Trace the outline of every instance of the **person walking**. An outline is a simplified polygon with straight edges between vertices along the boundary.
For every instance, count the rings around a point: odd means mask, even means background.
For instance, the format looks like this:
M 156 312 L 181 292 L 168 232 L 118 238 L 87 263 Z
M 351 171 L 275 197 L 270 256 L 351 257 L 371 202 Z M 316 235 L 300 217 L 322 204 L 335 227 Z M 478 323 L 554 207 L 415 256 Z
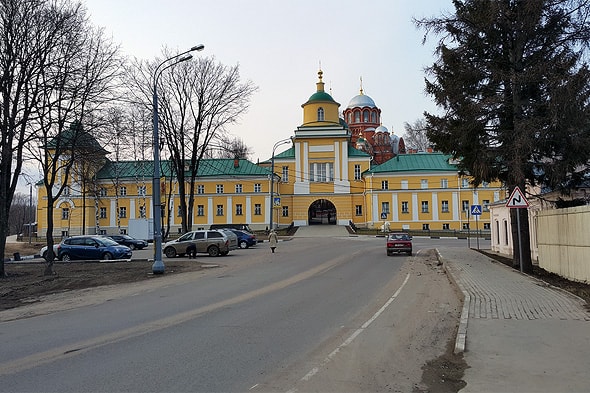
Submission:
M 276 233 L 274 229 L 273 228 L 270 232 L 269 237 L 269 245 L 272 252 L 273 253 L 275 253 L 275 248 L 277 247 L 278 239 L 277 233 Z

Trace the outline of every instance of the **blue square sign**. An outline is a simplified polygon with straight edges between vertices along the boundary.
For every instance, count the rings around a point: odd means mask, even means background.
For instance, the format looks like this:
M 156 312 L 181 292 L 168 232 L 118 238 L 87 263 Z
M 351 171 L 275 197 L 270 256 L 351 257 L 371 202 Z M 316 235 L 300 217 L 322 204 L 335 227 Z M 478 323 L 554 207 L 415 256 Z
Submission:
M 471 205 L 471 215 L 477 216 L 475 215 L 481 215 L 482 213 L 482 209 L 481 205 Z

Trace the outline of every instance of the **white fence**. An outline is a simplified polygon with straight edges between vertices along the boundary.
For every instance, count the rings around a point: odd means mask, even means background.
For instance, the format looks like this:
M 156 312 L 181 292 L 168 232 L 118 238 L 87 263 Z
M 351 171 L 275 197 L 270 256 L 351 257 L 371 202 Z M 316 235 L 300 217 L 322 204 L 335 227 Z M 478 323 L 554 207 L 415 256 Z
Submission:
M 590 282 L 590 205 L 571 208 L 540 211 L 537 218 L 537 238 L 539 267 L 574 281 L 585 282 Z

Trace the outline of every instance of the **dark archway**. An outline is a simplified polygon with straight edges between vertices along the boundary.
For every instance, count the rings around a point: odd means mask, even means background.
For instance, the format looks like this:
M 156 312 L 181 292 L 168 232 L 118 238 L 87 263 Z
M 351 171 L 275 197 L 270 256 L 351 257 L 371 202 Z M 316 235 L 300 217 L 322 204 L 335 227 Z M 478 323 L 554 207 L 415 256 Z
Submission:
M 330 201 L 326 199 L 320 199 L 313 202 L 310 206 L 308 210 L 308 219 L 309 225 L 334 225 L 337 223 L 336 212 L 336 208 L 334 204 Z

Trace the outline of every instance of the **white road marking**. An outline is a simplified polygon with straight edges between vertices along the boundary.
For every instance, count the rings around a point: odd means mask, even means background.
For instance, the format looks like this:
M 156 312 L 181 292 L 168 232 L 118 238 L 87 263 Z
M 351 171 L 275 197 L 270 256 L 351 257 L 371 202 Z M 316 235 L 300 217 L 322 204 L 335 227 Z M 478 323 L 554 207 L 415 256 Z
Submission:
M 387 308 L 399 295 L 410 278 L 410 273 L 408 273 L 403 283 L 387 302 L 368 320 L 358 329 L 324 359 L 319 366 L 312 368 L 305 376 L 301 378 L 301 381 L 308 381 L 319 372 L 321 368 L 328 364 L 336 356 L 339 351 L 353 342 L 355 338 L 359 335 L 373 323 Z M 297 389 L 292 389 L 286 392 L 289 393 L 293 393 L 297 392 Z

